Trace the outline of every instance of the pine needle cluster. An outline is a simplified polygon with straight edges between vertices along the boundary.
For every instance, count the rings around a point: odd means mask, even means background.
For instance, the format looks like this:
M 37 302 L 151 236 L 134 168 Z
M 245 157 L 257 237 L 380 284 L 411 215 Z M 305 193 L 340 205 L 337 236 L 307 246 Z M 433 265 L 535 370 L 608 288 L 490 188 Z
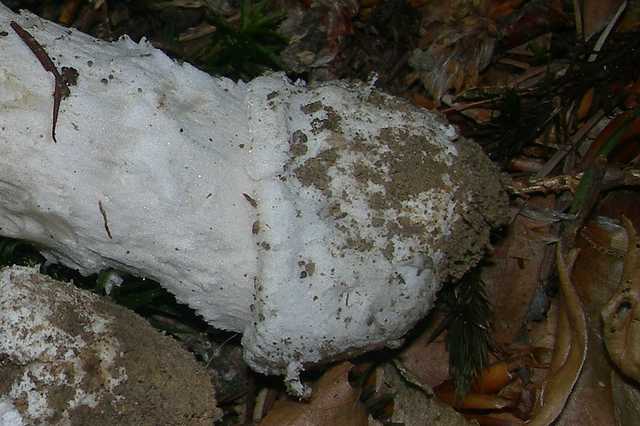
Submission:
M 439 293 L 438 302 L 447 315 L 447 330 L 446 345 L 449 356 L 449 371 L 456 390 L 456 395 L 460 400 L 468 393 L 474 380 L 478 375 L 488 364 L 488 355 L 491 344 L 491 322 L 492 310 L 485 291 L 483 282 L 480 277 L 480 269 L 476 268 L 465 275 L 459 283 L 447 286 Z
M 209 19 L 217 28 L 212 42 L 199 59 L 205 63 L 205 70 L 212 74 L 221 75 L 234 79 L 250 80 L 268 69 L 282 69 L 279 55 L 280 51 L 286 47 L 288 42 L 287 38 L 279 34 L 278 26 L 286 16 L 285 11 L 273 11 L 268 8 L 268 2 L 264 0 L 256 1 L 242 0 L 240 10 L 240 18 L 237 25 L 232 25 L 220 18 L 213 16 Z

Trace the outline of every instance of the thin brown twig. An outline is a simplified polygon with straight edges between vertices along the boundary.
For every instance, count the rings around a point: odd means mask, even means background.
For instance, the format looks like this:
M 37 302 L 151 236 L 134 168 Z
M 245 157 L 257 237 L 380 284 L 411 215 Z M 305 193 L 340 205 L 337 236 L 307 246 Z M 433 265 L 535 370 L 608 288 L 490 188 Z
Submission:
M 51 72 L 53 74 L 55 81 L 53 97 L 54 103 L 53 103 L 52 136 L 54 143 L 57 142 L 55 133 L 57 121 L 59 113 L 60 102 L 67 87 L 62 76 L 57 69 L 55 65 L 41 44 L 26 30 L 14 21 L 10 21 L 10 26 L 23 41 L 36 57 L 38 59 L 45 71 Z
M 484 106 L 485 105 L 490 104 L 496 101 L 499 97 L 492 97 L 492 98 L 466 103 L 455 103 L 448 108 L 442 111 L 443 114 L 447 114 L 453 112 L 461 112 L 470 109 Z
M 534 178 L 526 180 L 514 180 L 510 185 L 506 186 L 506 190 L 512 195 L 521 196 L 537 193 L 545 194 L 550 193 L 557 193 L 565 191 L 569 191 L 574 192 L 584 173 L 577 173 L 572 175 L 559 175 L 554 177 L 540 178 Z M 625 186 L 640 186 L 640 169 L 620 169 L 611 167 L 606 169 L 602 184 L 602 190 L 608 190 L 616 187 Z

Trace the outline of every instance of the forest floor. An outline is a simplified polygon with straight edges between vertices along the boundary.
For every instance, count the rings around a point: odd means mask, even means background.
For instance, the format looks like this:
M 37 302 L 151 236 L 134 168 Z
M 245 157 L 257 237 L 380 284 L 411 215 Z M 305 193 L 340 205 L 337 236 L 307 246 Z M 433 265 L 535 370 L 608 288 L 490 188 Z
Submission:
M 177 339 L 210 369 L 216 383 L 218 405 L 226 412 L 221 424 L 295 425 L 300 424 L 395 424 L 401 411 L 406 425 L 428 417 L 437 424 L 464 424 L 461 415 L 480 424 L 548 424 L 556 418 L 563 424 L 603 425 L 632 424 L 637 417 L 640 373 L 640 344 L 636 314 L 640 317 L 640 255 L 635 230 L 640 229 L 640 50 L 640 1 L 487 0 L 481 1 L 360 0 L 186 1 L 66 0 L 52 1 L 10 0 L 3 3 L 15 11 L 21 8 L 108 41 L 127 35 L 137 42 L 143 37 L 175 59 L 189 62 L 212 75 L 247 80 L 271 69 L 311 83 L 345 78 L 367 81 L 418 106 L 445 115 L 464 137 L 476 140 L 503 172 L 512 207 L 512 222 L 496 236 L 492 253 L 462 280 L 444 287 L 433 312 L 413 331 L 402 348 L 361 357 L 310 373 L 307 379 L 315 383 L 313 400 L 304 404 L 288 399 L 278 380 L 251 373 L 243 363 L 239 335 L 214 330 L 157 285 L 141 277 L 130 277 L 108 297 L 134 310 Z M 21 241 L 0 240 L 0 263 L 41 263 L 36 251 Z M 109 274 L 87 277 L 51 264 L 43 271 L 102 294 Z M 542 388 L 546 393 L 544 404 L 537 403 Z

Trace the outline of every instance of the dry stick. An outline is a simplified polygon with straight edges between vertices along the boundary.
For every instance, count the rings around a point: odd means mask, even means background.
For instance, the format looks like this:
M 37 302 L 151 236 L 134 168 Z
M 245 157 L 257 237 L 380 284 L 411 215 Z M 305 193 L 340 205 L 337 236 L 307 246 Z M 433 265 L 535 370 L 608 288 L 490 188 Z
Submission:
M 448 108 L 442 111 L 443 114 L 454 112 L 461 112 L 470 109 L 483 106 L 487 104 L 491 104 L 492 102 L 496 101 L 496 97 L 468 103 L 454 103 Z
M 546 178 L 524 180 L 515 180 L 504 188 L 511 194 L 517 196 L 524 196 L 537 193 L 543 194 L 569 191 L 574 192 L 583 176 L 583 172 L 571 175 L 562 175 Z M 602 190 L 608 190 L 616 187 L 625 186 L 640 186 L 640 169 L 622 169 L 608 167 L 605 172 L 602 183 Z
M 29 48 L 40 62 L 45 71 L 51 72 L 53 74 L 55 81 L 53 97 L 54 101 L 53 107 L 52 136 L 54 143 L 57 142 L 55 134 L 57 120 L 58 118 L 60 103 L 66 87 L 64 80 L 51 59 L 39 42 L 27 31 L 14 21 L 10 21 L 10 26 Z
M 538 77 L 539 76 L 543 77 L 548 70 L 548 66 L 539 66 L 531 68 L 526 71 L 521 75 L 511 82 L 511 87 L 517 87 L 526 81 L 534 77 Z M 530 87 L 530 84 L 526 85 Z

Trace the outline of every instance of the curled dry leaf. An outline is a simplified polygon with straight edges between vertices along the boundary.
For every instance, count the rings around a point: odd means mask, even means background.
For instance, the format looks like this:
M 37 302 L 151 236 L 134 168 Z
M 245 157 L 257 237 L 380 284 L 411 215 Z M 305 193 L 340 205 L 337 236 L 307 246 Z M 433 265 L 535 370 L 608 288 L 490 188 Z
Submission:
M 604 342 L 612 360 L 624 374 L 636 381 L 640 381 L 640 275 L 638 267 L 638 261 L 640 254 L 640 246 L 634 226 L 627 218 L 623 216 L 623 221 L 628 237 L 628 244 L 624 262 L 623 273 L 620 289 L 618 293 L 614 295 L 602 311 L 602 315 L 604 326 Z
M 484 369 L 476 380 L 473 386 L 473 390 L 478 393 L 487 394 L 498 392 L 513 380 L 513 375 L 510 370 L 510 365 L 505 361 L 501 361 L 495 363 Z
M 571 278 L 580 296 L 587 317 L 588 335 L 588 351 L 581 374 L 561 415 L 557 422 L 558 426 L 578 425 L 585 426 L 618 426 L 612 393 L 611 379 L 612 373 L 612 365 L 602 341 L 602 323 L 600 319 L 602 309 L 617 290 L 622 272 L 622 261 L 627 245 L 627 236 L 623 227 L 607 217 L 597 216 L 588 222 L 580 231 L 575 245 L 580 248 L 580 254 L 574 266 Z
M 562 411 L 582 370 L 587 350 L 587 326 L 584 311 L 579 297 L 570 280 L 569 273 L 570 268 L 565 261 L 560 243 L 555 251 L 561 290 L 564 303 L 559 315 L 554 353 L 548 375 L 540 389 L 529 426 L 546 426 L 555 421 Z M 573 251 L 569 265 L 573 265 L 573 261 L 577 253 Z

